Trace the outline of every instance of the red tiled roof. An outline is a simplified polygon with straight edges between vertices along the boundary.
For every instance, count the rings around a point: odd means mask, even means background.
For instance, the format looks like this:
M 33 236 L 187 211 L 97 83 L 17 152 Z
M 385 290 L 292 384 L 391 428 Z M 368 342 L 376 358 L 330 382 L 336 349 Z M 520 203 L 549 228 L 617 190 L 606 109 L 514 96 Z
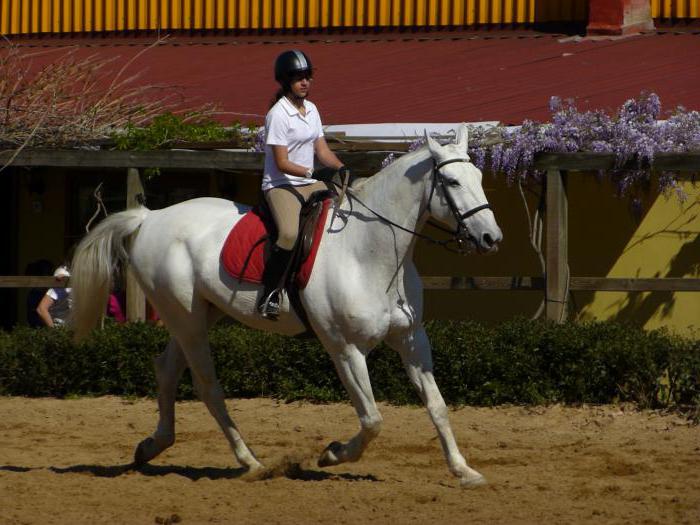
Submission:
M 213 102 L 228 112 L 263 116 L 276 87 L 272 78 L 272 63 L 279 52 L 290 47 L 298 47 L 309 54 L 317 70 L 311 98 L 319 107 L 325 124 L 397 122 L 448 122 L 495 120 L 518 125 L 525 119 L 545 120 L 549 118 L 548 102 L 552 95 L 575 98 L 580 108 L 614 108 L 644 90 L 657 92 L 666 110 L 679 105 L 700 110 L 700 34 L 696 33 L 656 33 L 617 39 L 575 39 L 558 36 L 513 34 L 458 36 L 453 39 L 395 35 L 394 39 L 322 42 L 270 43 L 176 37 L 167 43 L 146 52 L 131 66 L 131 71 L 147 68 L 142 83 L 180 86 L 189 104 Z M 80 55 L 119 56 L 124 60 L 143 50 L 143 42 L 130 46 L 127 41 L 79 40 Z M 243 115 L 241 121 L 262 120 Z M 35 39 L 31 45 L 42 46 L 45 42 Z

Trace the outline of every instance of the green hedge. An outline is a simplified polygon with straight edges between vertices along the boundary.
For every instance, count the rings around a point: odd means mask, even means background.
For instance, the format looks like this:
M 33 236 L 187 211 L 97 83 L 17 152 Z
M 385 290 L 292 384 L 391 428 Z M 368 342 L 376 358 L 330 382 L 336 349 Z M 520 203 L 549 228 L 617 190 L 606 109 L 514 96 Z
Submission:
M 427 323 L 427 328 L 434 350 L 435 375 L 448 404 L 494 405 L 506 403 L 532 404 L 631 401 L 645 407 L 696 406 L 700 405 L 700 341 L 670 335 L 664 331 L 646 331 L 629 325 L 611 323 L 555 324 L 517 320 L 493 326 L 461 321 Z M 0 332 L 0 394 L 29 396 L 114 395 L 155 396 L 152 357 L 163 350 L 169 338 L 165 329 L 138 323 L 123 325 L 110 324 L 79 345 L 74 345 L 67 330 L 17 328 L 10 332 Z M 210 340 L 219 376 L 228 397 L 270 396 L 284 399 L 339 400 L 347 398 L 327 355 L 315 340 L 301 340 L 254 331 L 238 325 L 224 325 L 211 329 Z M 397 355 L 383 346 L 370 355 L 369 365 L 376 398 L 397 403 L 418 403 Z M 188 376 L 180 385 L 179 398 L 192 398 L 194 393 Z

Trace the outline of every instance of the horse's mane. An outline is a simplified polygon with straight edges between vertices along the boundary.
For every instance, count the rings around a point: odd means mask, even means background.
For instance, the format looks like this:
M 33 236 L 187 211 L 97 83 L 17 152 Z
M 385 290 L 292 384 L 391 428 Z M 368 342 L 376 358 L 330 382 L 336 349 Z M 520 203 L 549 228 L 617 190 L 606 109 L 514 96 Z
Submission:
M 397 170 L 405 173 L 409 170 L 411 166 L 416 165 L 430 157 L 430 153 L 426 144 L 413 151 L 406 153 L 383 168 L 373 176 L 362 180 L 362 183 L 354 186 L 355 191 L 361 195 L 366 192 L 371 191 L 370 187 L 383 182 L 385 178 L 393 175 Z

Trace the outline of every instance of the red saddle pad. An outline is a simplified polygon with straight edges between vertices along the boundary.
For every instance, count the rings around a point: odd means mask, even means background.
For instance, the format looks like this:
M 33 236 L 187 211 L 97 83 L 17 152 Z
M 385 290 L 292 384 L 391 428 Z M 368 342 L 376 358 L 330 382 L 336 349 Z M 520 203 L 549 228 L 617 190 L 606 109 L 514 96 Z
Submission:
M 264 269 L 264 249 L 267 239 L 268 232 L 257 208 L 254 208 L 248 212 L 234 225 L 223 246 L 221 253 L 221 261 L 227 273 L 239 280 L 258 284 L 262 283 L 262 277 Z M 331 199 L 323 201 L 323 207 L 314 229 L 312 246 L 308 256 L 302 263 L 296 275 L 296 283 L 299 289 L 303 289 L 307 284 L 311 274 L 316 256 L 321 240 Z

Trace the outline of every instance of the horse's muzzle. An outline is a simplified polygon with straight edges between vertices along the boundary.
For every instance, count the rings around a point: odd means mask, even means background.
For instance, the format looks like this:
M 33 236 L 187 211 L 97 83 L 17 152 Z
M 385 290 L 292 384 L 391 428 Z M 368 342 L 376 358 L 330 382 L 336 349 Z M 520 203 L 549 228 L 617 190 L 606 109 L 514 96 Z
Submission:
M 483 231 L 478 235 L 468 234 L 467 239 L 476 249 L 479 254 L 493 254 L 497 252 L 502 238 L 502 233 L 497 226 L 496 229 L 491 231 L 489 230 Z

